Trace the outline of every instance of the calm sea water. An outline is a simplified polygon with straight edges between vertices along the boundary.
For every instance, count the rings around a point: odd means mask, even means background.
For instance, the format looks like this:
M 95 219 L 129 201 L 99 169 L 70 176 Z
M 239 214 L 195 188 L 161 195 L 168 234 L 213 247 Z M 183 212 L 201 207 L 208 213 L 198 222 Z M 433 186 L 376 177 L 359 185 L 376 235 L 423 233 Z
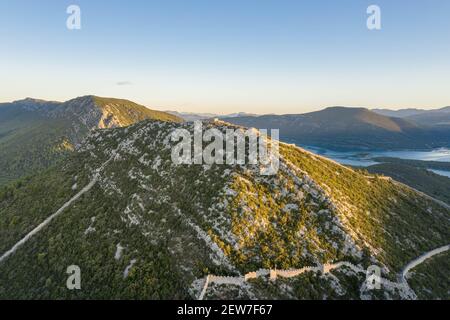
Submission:
M 359 152 L 355 151 L 341 152 L 308 146 L 301 146 L 304 148 L 312 152 L 332 159 L 342 164 L 356 166 L 360 166 L 364 167 L 376 164 L 378 163 L 372 159 L 379 157 L 390 157 L 404 159 L 414 160 L 433 161 L 450 162 L 450 149 L 444 148 L 428 151 L 393 151 Z M 436 173 L 445 176 L 450 177 L 450 171 L 434 170 L 430 170 Z
M 428 169 L 428 170 L 433 172 L 439 175 L 446 176 L 444 177 L 449 177 L 450 179 L 450 171 L 437 170 L 433 169 Z

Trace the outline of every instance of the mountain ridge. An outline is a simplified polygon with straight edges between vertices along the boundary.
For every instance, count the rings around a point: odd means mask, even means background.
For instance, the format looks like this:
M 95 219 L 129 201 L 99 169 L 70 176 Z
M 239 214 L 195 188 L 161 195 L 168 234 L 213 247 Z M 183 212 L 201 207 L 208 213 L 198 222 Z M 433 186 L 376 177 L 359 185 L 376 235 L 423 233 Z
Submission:
M 92 96 L 83 96 L 63 102 L 55 102 L 29 98 L 9 103 L 0 103 L 0 184 L 13 180 L 29 173 L 49 167 L 75 148 L 91 130 L 101 128 L 109 128 L 123 126 L 127 126 L 145 119 L 150 119 L 179 122 L 183 119 L 166 113 L 149 109 L 143 106 L 127 100 Z
M 232 123 L 260 129 L 280 129 L 280 137 L 286 141 L 297 143 L 301 145 L 312 145 L 333 150 L 384 150 L 407 149 L 430 149 L 441 147 L 450 146 L 450 129 L 425 127 L 408 119 L 384 116 L 364 108 L 330 107 L 323 110 L 303 114 L 267 115 L 252 117 L 222 118 L 224 120 Z
M 427 126 L 450 126 L 450 106 L 430 110 L 420 109 L 407 109 L 399 110 L 377 109 L 372 110 L 380 114 L 392 116 L 401 118 L 416 122 L 420 125 Z
M 99 174 L 96 184 L 38 234 L 0 265 L 0 280 L 7 285 L 0 290 L 0 298 L 47 298 L 52 297 L 81 298 L 196 298 L 199 294 L 195 280 L 210 274 L 237 276 L 262 268 L 290 269 L 339 261 L 346 261 L 365 268 L 373 264 L 381 266 L 383 277 L 394 280 L 405 264 L 425 252 L 447 244 L 449 236 L 450 211 L 409 188 L 375 176 L 370 176 L 340 165 L 291 145 L 280 143 L 280 171 L 274 176 L 260 176 L 258 166 L 196 165 L 174 165 L 170 157 L 172 146 L 169 137 L 173 129 L 182 128 L 192 132 L 193 124 L 145 120 L 125 128 L 115 128 L 91 132 L 79 149 L 62 164 L 39 177 L 31 178 L 19 185 L 6 188 L 0 192 L 0 230 L 8 231 L 1 233 L 0 252 L 7 251 L 50 212 L 54 212 Z M 273 284 L 263 279 L 252 281 L 244 288 L 233 289 L 214 286 L 208 293 L 209 298 L 354 298 L 402 298 L 396 289 L 385 288 L 378 293 L 354 288 L 353 281 L 363 282 L 363 275 L 356 275 L 345 267 L 316 278 L 308 273 Z M 82 266 L 85 290 L 72 292 L 59 288 L 67 263 Z M 205 122 L 203 126 L 224 131 L 241 127 L 221 122 Z M 16 212 L 26 198 L 28 205 L 17 221 Z M 425 289 L 421 284 L 413 288 L 419 295 Z M 128 274 L 123 272 L 131 264 Z

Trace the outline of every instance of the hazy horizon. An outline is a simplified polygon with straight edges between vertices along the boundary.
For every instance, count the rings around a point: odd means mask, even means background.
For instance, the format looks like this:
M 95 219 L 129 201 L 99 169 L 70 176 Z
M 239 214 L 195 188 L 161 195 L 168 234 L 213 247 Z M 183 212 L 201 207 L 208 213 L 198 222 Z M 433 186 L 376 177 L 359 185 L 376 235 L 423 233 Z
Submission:
M 209 111 L 201 111 L 197 112 L 189 110 L 183 110 L 179 109 L 175 106 L 156 106 L 148 105 L 132 99 L 122 97 L 110 96 L 105 98 L 125 99 L 142 105 L 150 109 L 161 111 L 172 112 L 186 113 L 197 114 L 204 114 L 227 115 L 239 113 L 243 113 L 261 115 L 265 115 L 272 114 L 276 115 L 293 114 L 300 114 L 317 111 L 323 110 L 329 108 L 337 107 L 352 108 L 364 108 L 370 110 L 382 109 L 383 110 L 396 111 L 412 109 L 423 110 L 435 110 L 445 108 L 450 106 L 450 104 L 442 106 L 428 107 L 416 107 L 394 108 L 373 107 L 361 106 L 348 106 L 336 104 L 337 105 L 324 106 L 313 108 L 308 111 L 303 111 L 287 113 L 268 112 L 268 113 L 249 112 L 245 110 L 239 110 L 232 112 L 214 112 L 213 110 Z M 88 96 L 99 96 L 94 94 L 89 94 L 85 95 L 78 95 L 73 97 L 66 100 L 44 99 L 46 98 L 26 96 L 22 98 L 9 101 L 0 101 L 0 103 L 10 103 L 27 99 L 41 100 L 45 101 L 54 102 L 63 102 L 74 99 L 79 97 Z
M 0 69 L 1 101 L 19 100 L 29 96 L 40 99 L 63 101 L 90 94 L 131 100 L 154 109 L 184 112 L 229 114 L 239 112 L 262 114 L 282 114 L 310 112 L 337 105 L 398 110 L 407 108 L 436 109 L 450 105 L 449 79 L 450 69 L 449 13 L 450 2 L 396 1 L 344 1 L 340 3 L 322 0 L 312 2 L 286 1 L 281 5 L 276 1 L 229 1 L 225 3 L 201 1 L 147 1 L 124 6 L 119 2 L 104 3 L 82 0 L 75 2 L 81 8 L 81 30 L 67 30 L 67 8 L 73 1 L 7 1 L 0 2 L 0 34 L 3 40 L 0 55 Z M 381 30 L 367 30 L 367 6 L 377 4 L 381 10 Z

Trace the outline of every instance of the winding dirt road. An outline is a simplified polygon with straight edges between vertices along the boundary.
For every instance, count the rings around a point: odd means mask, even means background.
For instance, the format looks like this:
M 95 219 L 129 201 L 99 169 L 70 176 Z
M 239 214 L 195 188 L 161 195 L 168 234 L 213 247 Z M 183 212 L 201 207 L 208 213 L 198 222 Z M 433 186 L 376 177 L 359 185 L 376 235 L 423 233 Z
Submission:
M 423 254 L 410 262 L 405 266 L 400 274 L 400 280 L 404 282 L 406 282 L 406 276 L 410 270 L 414 268 L 428 259 L 436 255 L 444 252 L 450 250 L 450 245 L 446 245 Z
M 111 157 L 107 161 L 102 164 L 102 166 L 94 171 L 94 176 L 88 185 L 87 185 L 74 196 L 60 207 L 57 211 L 48 217 L 40 224 L 31 231 L 23 238 L 19 241 L 9 250 L 0 256 L 0 263 L 1 263 L 14 253 L 23 245 L 50 223 L 54 219 L 58 216 L 67 208 L 74 202 L 79 199 L 82 195 L 92 189 L 92 187 L 96 184 L 100 177 L 100 173 L 112 159 L 113 159 L 117 152 L 117 150 L 113 150 Z
M 23 238 L 18 242 L 9 250 L 3 254 L 0 258 L 0 263 L 7 259 L 10 255 L 14 254 L 17 250 L 31 238 L 45 227 L 54 219 L 58 216 L 67 208 L 95 185 L 98 180 L 98 174 L 94 175 L 94 179 L 79 192 L 62 206 L 59 210 L 44 220 L 44 221 L 31 231 Z

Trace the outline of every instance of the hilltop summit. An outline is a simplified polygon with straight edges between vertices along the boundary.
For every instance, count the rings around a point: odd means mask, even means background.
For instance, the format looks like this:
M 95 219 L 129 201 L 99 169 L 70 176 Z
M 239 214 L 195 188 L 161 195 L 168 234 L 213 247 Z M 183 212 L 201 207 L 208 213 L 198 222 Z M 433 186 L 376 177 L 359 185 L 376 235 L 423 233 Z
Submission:
M 92 96 L 83 96 L 62 103 L 29 98 L 9 103 L 0 104 L 0 184 L 7 182 L 41 169 L 51 166 L 63 156 L 74 149 L 86 136 L 92 130 L 127 126 L 146 119 L 168 121 L 181 122 L 182 119 L 170 114 L 149 109 L 143 106 L 127 100 Z

